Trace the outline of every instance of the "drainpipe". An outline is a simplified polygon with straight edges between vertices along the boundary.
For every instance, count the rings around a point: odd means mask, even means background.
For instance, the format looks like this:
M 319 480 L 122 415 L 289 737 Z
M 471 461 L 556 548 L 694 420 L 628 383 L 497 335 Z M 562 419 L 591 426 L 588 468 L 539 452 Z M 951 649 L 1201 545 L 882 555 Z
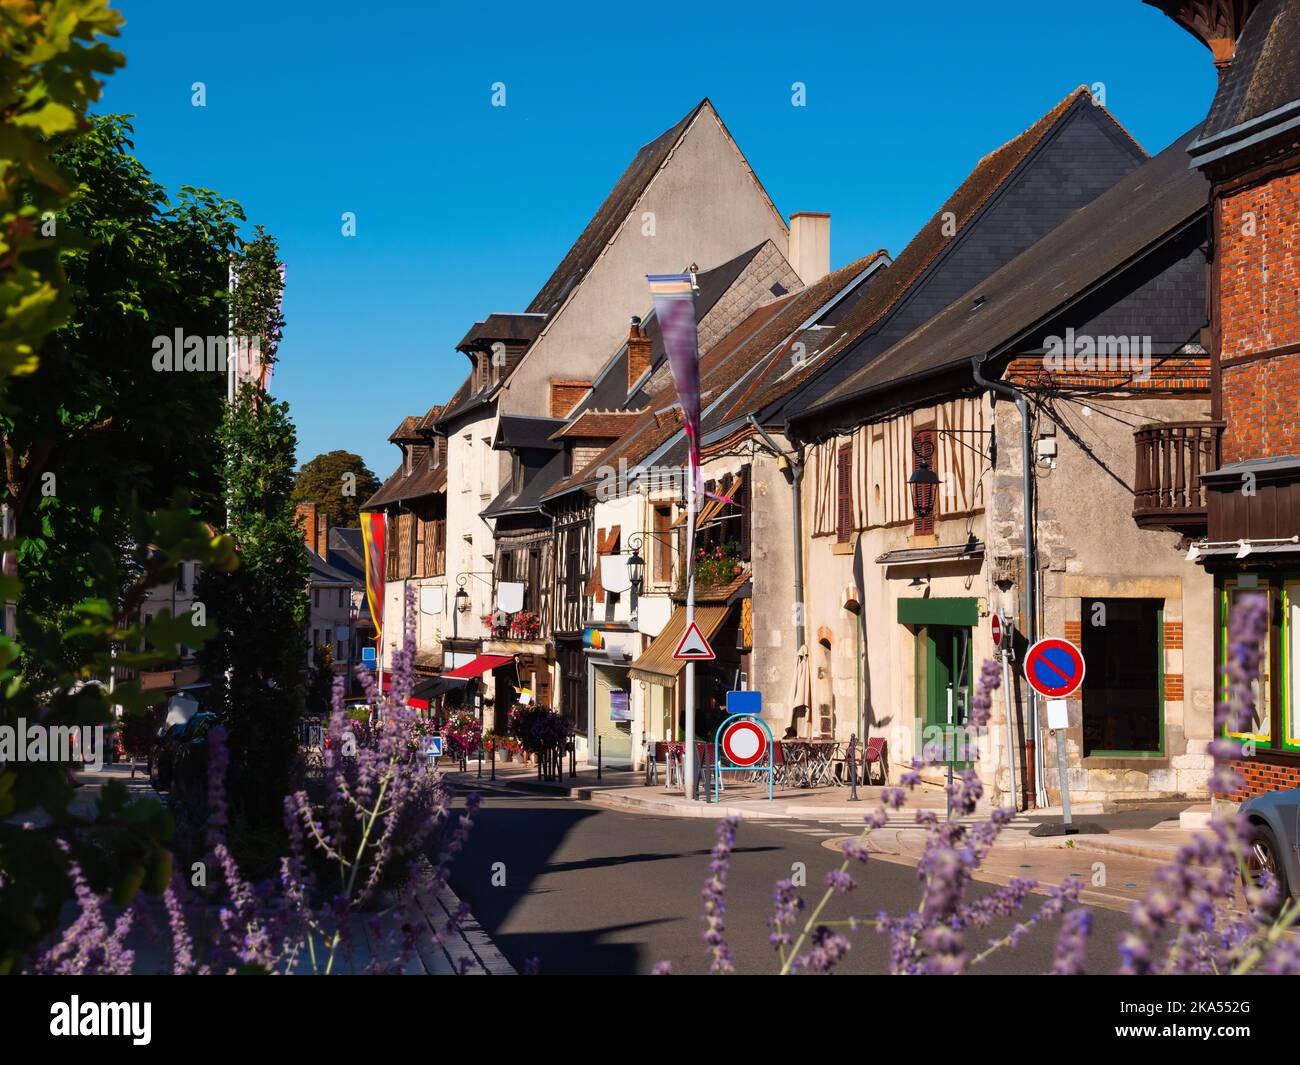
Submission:
M 979 386 L 1007 396 L 1015 403 L 1021 419 L 1023 519 L 1025 546 L 1025 576 L 1024 581 L 1026 629 L 1028 644 L 1032 646 L 1037 640 L 1037 576 L 1033 513 L 1032 445 L 1032 433 L 1027 401 L 1019 391 L 1004 382 L 985 379 L 981 372 L 981 366 L 988 357 L 987 353 L 973 356 L 971 360 L 974 380 Z M 1030 698 L 1030 734 L 1028 742 L 1033 743 L 1032 766 L 1034 770 L 1036 801 L 1039 807 L 1047 806 L 1041 761 L 1041 746 L 1039 742 L 1038 699 Z
M 751 413 L 747 418 L 750 424 L 778 457 L 786 460 L 789 468 L 789 478 L 792 488 L 792 509 L 794 585 L 794 594 L 797 607 L 795 614 L 796 642 L 796 656 L 799 648 L 806 645 L 803 567 L 801 488 L 804 469 L 804 463 L 801 457 L 801 450 L 795 450 L 788 454 L 781 449 Z M 811 721 L 812 709 L 811 704 L 807 709 Z

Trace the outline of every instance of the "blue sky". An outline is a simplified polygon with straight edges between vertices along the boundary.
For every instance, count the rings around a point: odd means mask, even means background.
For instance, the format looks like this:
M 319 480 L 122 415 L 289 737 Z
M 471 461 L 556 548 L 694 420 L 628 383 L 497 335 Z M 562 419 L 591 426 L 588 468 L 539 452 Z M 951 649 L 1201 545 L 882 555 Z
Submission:
M 1204 116 L 1216 83 L 1208 50 L 1156 10 L 1135 0 L 1023 0 L 716 6 L 572 4 L 561 10 L 500 0 L 475 4 L 117 0 L 128 22 L 119 44 L 129 64 L 111 80 L 99 110 L 135 113 L 137 153 L 161 182 L 209 187 L 243 204 L 250 219 L 278 236 L 287 268 L 286 329 L 272 391 L 290 402 L 299 433 L 299 461 L 335 447 L 359 452 L 382 479 L 398 458 L 386 438 L 401 418 L 449 397 L 469 365 L 453 346 L 476 320 L 493 311 L 523 310 L 637 150 L 708 95 L 784 216 L 798 210 L 831 211 L 833 267 L 882 246 L 897 253 L 981 156 L 1022 131 L 1079 84 L 1104 83 L 1106 106 L 1153 155 Z M 357 237 L 342 237 L 340 215 L 356 212 Z M 791 107 L 791 84 L 806 84 L 807 107 Z M 491 107 L 491 85 L 506 84 L 507 107 Z M 206 84 L 206 107 L 191 106 L 191 84 Z

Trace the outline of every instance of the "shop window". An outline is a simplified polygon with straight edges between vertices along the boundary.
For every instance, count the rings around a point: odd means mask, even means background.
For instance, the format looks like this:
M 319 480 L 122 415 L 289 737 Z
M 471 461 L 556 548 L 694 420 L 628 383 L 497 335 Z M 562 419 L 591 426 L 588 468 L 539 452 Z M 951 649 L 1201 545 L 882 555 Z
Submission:
M 1098 754 L 1141 756 L 1162 753 L 1164 737 L 1162 613 L 1163 599 L 1087 598 L 1081 600 L 1081 648 L 1087 665 L 1082 690 L 1083 756 Z

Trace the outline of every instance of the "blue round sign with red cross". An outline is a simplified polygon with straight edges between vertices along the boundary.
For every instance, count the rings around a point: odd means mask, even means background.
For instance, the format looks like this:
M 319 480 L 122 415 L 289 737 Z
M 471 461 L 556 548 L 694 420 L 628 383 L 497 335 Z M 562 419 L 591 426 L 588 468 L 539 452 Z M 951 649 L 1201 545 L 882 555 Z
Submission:
M 1083 656 L 1079 648 L 1071 642 L 1061 638 L 1047 637 L 1037 641 L 1026 653 L 1024 669 L 1027 682 L 1034 691 L 1043 696 L 1056 699 L 1065 698 L 1074 693 L 1082 684 L 1085 671 Z

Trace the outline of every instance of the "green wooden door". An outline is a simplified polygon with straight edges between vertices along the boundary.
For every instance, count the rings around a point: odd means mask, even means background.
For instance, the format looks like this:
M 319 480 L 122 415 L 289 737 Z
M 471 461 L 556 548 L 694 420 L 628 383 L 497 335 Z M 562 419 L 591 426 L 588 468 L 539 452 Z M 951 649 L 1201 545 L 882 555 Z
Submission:
M 968 626 L 933 624 L 918 629 L 917 714 L 923 725 L 923 746 L 942 742 L 943 761 L 952 760 L 959 769 L 971 765 L 966 751 L 964 726 L 968 718 L 972 689 L 971 630 Z

